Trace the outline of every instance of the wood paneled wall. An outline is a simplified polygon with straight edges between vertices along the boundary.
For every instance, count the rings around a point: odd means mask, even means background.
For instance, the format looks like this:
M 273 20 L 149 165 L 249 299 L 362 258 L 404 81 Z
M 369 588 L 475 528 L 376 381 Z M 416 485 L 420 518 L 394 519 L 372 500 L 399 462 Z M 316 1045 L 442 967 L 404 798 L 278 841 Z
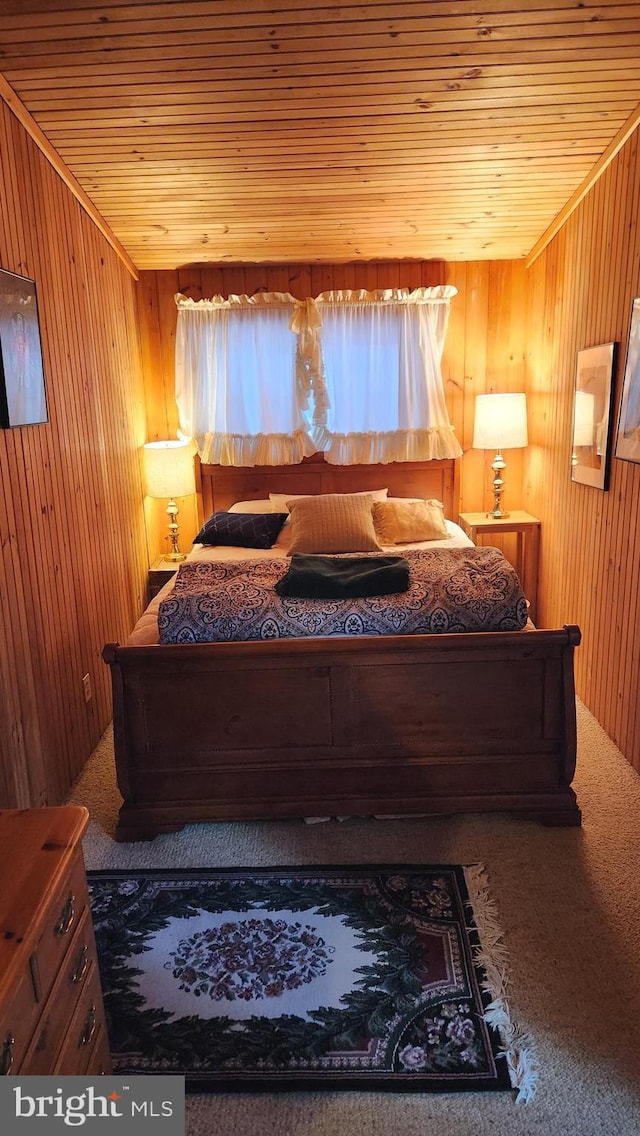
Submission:
M 576 622 L 583 631 L 583 644 L 576 654 L 578 693 L 636 769 L 640 771 L 639 665 L 640 541 L 640 465 L 613 459 L 608 493 L 570 481 L 572 406 L 577 350 L 613 340 L 620 344 L 615 378 L 614 445 L 632 302 L 640 292 L 640 149 L 637 131 L 530 271 L 527 379 L 530 396 L 530 445 L 527 455 L 524 486 L 526 507 L 543 518 L 540 602 L 544 626 Z
M 0 431 L 0 721 L 0 807 L 60 803 L 111 718 L 109 670 L 100 659 L 104 641 L 126 637 L 143 604 L 147 558 L 138 449 L 145 437 L 144 399 L 134 283 L 110 247 L 7 107 L 0 101 L 0 267 L 36 280 L 50 421 L 45 425 Z M 89 674 L 93 698 L 85 703 L 82 677 Z
M 140 273 L 139 300 L 146 390 L 149 440 L 175 437 L 178 425 L 174 394 L 174 363 L 176 312 L 174 297 L 178 291 L 197 300 L 217 294 L 252 294 L 258 291 L 284 291 L 302 299 L 330 289 L 355 288 L 415 287 L 449 283 L 459 290 L 453 301 L 443 363 L 449 412 L 465 454 L 460 466 L 458 493 L 461 509 L 478 510 L 492 503 L 490 466 L 493 455 L 471 450 L 475 395 L 487 391 L 524 391 L 526 354 L 526 271 L 521 261 L 451 263 L 438 261 L 356 263 L 336 265 L 228 266 L 193 268 L 176 271 L 149 271 Z M 513 450 L 508 458 L 506 495 L 514 507 L 520 507 L 523 454 Z M 150 555 L 162 553 L 166 518 L 158 502 L 148 502 Z M 197 529 L 193 501 L 179 502 L 183 549 L 187 547 Z

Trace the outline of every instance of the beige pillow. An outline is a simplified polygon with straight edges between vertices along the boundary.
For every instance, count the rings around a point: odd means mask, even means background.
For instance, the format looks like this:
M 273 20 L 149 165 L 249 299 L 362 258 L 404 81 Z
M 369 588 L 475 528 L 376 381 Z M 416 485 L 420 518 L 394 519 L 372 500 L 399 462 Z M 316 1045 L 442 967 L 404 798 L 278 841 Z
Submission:
M 391 499 L 383 502 L 374 502 L 372 509 L 375 531 L 380 543 L 386 545 L 443 539 L 448 536 L 444 516 L 444 508 L 442 503 L 436 500 L 400 499 Z
M 289 500 L 291 536 L 289 552 L 329 554 L 335 553 L 380 551 L 375 532 L 372 513 L 373 497 L 369 495 L 328 494 Z
M 283 512 L 288 511 L 288 502 L 294 500 L 308 499 L 310 497 L 318 498 L 322 494 L 296 494 L 292 493 L 286 494 L 274 493 L 270 493 L 269 496 L 274 512 Z M 378 490 L 358 492 L 350 494 L 346 494 L 346 496 L 369 496 L 376 501 L 386 500 L 388 493 L 388 488 Z M 342 496 L 345 494 L 332 494 L 332 496 Z

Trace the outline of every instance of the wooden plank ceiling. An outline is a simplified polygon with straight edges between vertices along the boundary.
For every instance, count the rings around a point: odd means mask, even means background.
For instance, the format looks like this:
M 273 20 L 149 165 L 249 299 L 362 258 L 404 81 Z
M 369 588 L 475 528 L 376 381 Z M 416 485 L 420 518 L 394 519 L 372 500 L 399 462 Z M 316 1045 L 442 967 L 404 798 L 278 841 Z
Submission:
M 338 262 L 376 258 L 496 259 L 525 257 L 637 108 L 640 98 L 640 7 L 638 3 L 536 0 L 519 5 L 501 0 L 337 2 L 333 0 L 87 0 L 2 0 L 0 7 L 0 70 L 139 268 L 162 269 L 211 262 Z

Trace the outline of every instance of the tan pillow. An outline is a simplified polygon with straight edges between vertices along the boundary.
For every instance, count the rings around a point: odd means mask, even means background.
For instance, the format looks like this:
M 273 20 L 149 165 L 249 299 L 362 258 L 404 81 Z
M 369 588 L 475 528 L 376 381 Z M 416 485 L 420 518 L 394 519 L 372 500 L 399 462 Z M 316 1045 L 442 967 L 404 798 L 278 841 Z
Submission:
M 436 500 L 391 499 L 384 502 L 374 502 L 372 509 L 376 535 L 381 544 L 385 545 L 443 539 L 448 536 L 444 516 L 444 508 L 442 503 Z
M 288 502 L 294 500 L 308 499 L 310 497 L 318 497 L 322 494 L 290 494 L 270 493 L 269 496 L 274 512 L 283 512 L 288 511 Z M 376 501 L 386 500 L 388 493 L 388 488 L 378 490 L 358 492 L 350 494 L 346 494 L 346 496 L 369 496 Z M 342 496 L 345 494 L 332 494 L 332 496 Z
M 289 552 L 329 554 L 335 553 L 380 551 L 375 532 L 372 513 L 373 497 L 369 495 L 328 494 L 289 500 L 291 536 Z
M 275 511 L 269 499 L 260 499 L 258 500 L 249 500 L 236 502 L 229 507 L 228 511 L 232 513 L 249 513 L 260 514 L 271 513 Z

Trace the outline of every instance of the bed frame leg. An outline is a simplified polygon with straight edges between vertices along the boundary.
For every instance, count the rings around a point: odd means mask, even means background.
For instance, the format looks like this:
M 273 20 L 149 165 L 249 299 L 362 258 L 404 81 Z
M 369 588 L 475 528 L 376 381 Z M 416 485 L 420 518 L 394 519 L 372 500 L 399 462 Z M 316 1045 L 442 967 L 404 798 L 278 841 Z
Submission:
M 126 805 L 122 805 L 114 835 L 114 839 L 120 843 L 151 841 L 160 834 L 180 832 L 185 827 L 184 823 L 170 823 L 166 822 L 156 823 L 152 820 L 137 819 L 135 811 L 128 809 Z
M 518 811 L 518 816 L 545 826 L 580 827 L 582 822 L 582 816 L 580 808 L 576 804 L 562 809 L 544 810 L 526 810 Z

